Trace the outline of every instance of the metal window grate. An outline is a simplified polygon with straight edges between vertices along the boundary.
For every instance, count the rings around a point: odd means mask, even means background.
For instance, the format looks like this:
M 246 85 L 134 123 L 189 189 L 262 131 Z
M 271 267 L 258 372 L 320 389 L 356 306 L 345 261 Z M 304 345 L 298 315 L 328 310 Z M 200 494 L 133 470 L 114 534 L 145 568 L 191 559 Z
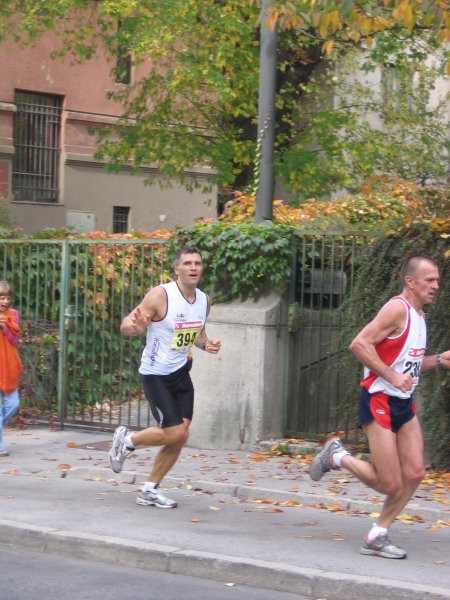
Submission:
M 16 201 L 44 202 L 53 203 L 58 202 L 61 121 L 62 99 L 58 96 L 16 91 L 15 97 L 16 109 L 14 120 L 14 139 L 15 153 L 13 162 L 12 183 L 13 196 Z
M 113 206 L 113 233 L 128 233 L 128 219 L 130 207 Z

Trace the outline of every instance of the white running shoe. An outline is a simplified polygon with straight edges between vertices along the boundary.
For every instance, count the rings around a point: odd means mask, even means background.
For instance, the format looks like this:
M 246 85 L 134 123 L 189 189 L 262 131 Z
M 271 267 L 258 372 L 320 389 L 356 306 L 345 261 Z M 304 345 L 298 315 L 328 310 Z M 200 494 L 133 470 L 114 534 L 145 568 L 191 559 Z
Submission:
M 365 539 L 361 548 L 360 549 L 360 553 L 366 555 L 372 555 L 394 559 L 402 559 L 406 558 L 406 551 L 393 545 L 386 534 L 375 537 L 373 540 L 369 541 Z
M 129 430 L 124 426 L 119 426 L 115 431 L 112 442 L 112 446 L 109 452 L 109 460 L 112 470 L 116 473 L 121 473 L 125 459 L 135 451 L 130 449 L 125 446 L 124 439 L 129 432 Z
M 159 489 L 155 488 L 150 490 L 144 491 L 141 490 L 138 494 L 136 501 L 137 504 L 143 506 L 155 506 L 161 508 L 177 508 L 177 502 L 163 495 Z
M 326 472 L 336 468 L 332 462 L 332 455 L 336 452 L 344 450 L 344 448 L 338 436 L 333 436 L 326 442 L 321 452 L 316 455 L 311 464 L 309 474 L 312 480 L 319 481 Z

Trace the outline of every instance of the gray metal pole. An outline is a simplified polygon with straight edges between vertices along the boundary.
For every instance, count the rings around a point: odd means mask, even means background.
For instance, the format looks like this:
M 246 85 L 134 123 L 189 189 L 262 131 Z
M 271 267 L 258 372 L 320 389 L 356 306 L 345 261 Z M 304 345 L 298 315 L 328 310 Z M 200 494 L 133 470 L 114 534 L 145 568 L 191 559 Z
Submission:
M 256 189 L 256 205 L 255 218 L 257 224 L 267 220 L 272 220 L 273 212 L 273 204 L 274 184 L 273 171 L 275 116 L 276 66 L 276 53 L 277 37 L 276 28 L 270 29 L 265 23 L 270 0 L 262 0 L 262 6 L 264 13 L 260 33 L 260 63 L 259 86 L 258 131 L 257 135 L 258 161 L 258 179 Z

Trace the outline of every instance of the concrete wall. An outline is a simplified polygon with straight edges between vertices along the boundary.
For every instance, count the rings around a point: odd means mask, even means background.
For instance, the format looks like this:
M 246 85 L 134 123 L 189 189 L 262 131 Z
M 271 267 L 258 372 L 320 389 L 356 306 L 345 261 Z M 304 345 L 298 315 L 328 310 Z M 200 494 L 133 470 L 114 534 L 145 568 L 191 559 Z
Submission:
M 206 328 L 208 337 L 220 339 L 222 344 L 221 352 L 216 356 L 201 352 L 195 352 L 192 376 L 195 388 L 195 410 L 188 445 L 213 449 L 252 450 L 259 441 L 273 437 L 281 437 L 283 432 L 286 325 L 287 303 L 277 295 L 270 295 L 259 300 L 213 305 Z
M 102 164 L 96 162 L 87 157 L 77 160 L 72 157 L 64 164 L 63 175 L 63 202 L 56 204 L 50 204 L 31 202 L 10 202 L 11 216 L 14 225 L 27 233 L 32 233 L 46 227 L 57 228 L 71 225 L 68 215 L 78 211 L 82 215 L 94 214 L 95 225 L 85 230 L 97 229 L 111 234 L 113 225 L 113 206 L 130 207 L 129 215 L 128 230 L 143 229 L 150 231 L 161 228 L 168 229 L 190 225 L 199 217 L 215 218 L 217 213 L 217 191 L 215 185 L 210 193 L 202 193 L 199 189 L 192 193 L 174 181 L 170 189 L 162 189 L 158 183 L 158 173 L 154 185 L 145 185 L 144 180 L 150 174 L 148 169 L 144 169 L 139 173 L 133 174 L 130 169 L 124 169 L 118 173 L 108 173 Z
M 129 230 L 138 229 L 154 230 L 162 227 L 172 229 L 178 226 L 190 225 L 198 217 L 216 218 L 217 212 L 217 193 L 216 188 L 210 193 L 202 193 L 198 190 L 192 193 L 174 181 L 169 189 L 162 189 L 158 183 L 159 176 L 156 170 L 145 169 L 135 174 L 129 169 L 124 169 L 118 173 L 107 173 L 104 166 L 86 157 L 71 155 L 66 159 L 65 174 L 65 188 L 64 203 L 67 210 L 92 211 L 95 207 L 96 219 L 96 229 L 111 232 L 113 220 L 113 206 L 129 207 Z M 144 180 L 150 175 L 156 178 L 154 185 L 145 185 Z

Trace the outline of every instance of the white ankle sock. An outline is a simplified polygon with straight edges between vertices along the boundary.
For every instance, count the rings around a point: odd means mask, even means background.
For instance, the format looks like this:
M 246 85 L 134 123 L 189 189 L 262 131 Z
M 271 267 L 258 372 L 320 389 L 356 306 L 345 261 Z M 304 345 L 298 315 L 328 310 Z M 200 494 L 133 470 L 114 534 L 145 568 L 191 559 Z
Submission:
M 341 468 L 341 459 L 345 456 L 351 454 L 347 450 L 343 450 L 338 452 L 333 453 L 331 458 L 332 462 L 332 464 L 336 467 Z
M 388 529 L 378 526 L 375 522 L 367 535 L 367 539 L 370 541 L 374 539 L 374 538 L 387 533 Z
M 131 438 L 132 434 L 128 434 L 124 439 L 125 446 L 129 449 L 135 449 L 135 447 L 131 440 Z
M 147 482 L 142 486 L 141 491 L 143 491 L 143 492 L 156 489 L 158 486 L 158 484 L 153 482 Z

